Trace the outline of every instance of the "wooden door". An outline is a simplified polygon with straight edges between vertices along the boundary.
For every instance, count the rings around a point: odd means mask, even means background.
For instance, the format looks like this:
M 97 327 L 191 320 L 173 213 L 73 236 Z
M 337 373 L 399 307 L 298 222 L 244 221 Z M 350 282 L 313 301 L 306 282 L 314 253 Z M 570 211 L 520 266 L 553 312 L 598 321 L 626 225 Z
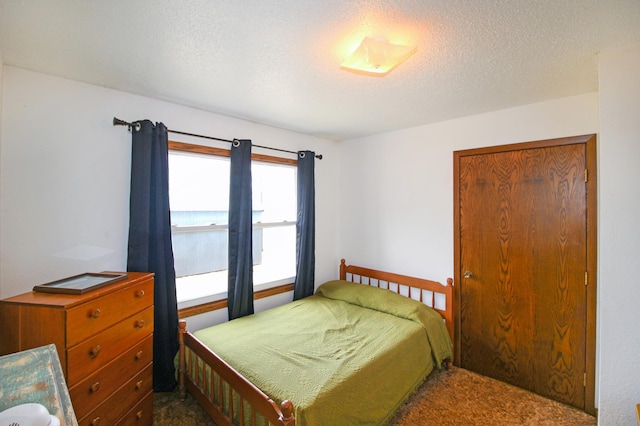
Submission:
M 589 168 L 595 169 L 595 135 L 455 152 L 455 232 L 458 329 L 456 336 L 456 360 L 461 367 L 500 380 L 590 412 L 594 412 L 595 327 L 595 182 L 589 182 Z

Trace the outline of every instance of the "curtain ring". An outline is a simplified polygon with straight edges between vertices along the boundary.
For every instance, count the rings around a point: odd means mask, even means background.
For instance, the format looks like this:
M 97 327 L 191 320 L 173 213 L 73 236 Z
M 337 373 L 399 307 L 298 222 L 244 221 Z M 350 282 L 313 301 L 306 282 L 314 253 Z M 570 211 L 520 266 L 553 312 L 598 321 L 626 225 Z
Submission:
M 240 145 L 240 141 L 236 139 L 237 140 L 233 140 L 232 145 L 234 147 L 239 147 Z
M 299 152 L 299 158 L 305 158 L 305 154 L 306 156 L 305 152 Z
M 141 127 L 141 126 L 140 122 L 134 122 L 133 124 L 132 122 L 133 129 L 136 131 L 140 131 Z

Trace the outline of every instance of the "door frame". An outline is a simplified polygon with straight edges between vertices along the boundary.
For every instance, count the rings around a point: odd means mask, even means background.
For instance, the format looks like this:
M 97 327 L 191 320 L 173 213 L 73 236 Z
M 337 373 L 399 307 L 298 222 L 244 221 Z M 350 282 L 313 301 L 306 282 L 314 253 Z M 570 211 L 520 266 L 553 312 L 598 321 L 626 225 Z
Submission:
M 511 151 L 542 148 L 573 144 L 584 144 L 586 159 L 587 214 L 586 221 L 587 233 L 586 240 L 587 262 L 587 276 L 585 285 L 587 286 L 587 312 L 585 362 L 585 412 L 595 416 L 596 332 L 597 268 L 597 176 L 596 161 L 597 151 L 595 134 L 584 135 L 479 148 L 456 151 L 453 152 L 454 189 L 454 283 L 462 283 L 461 259 L 460 222 L 459 212 L 460 208 L 460 190 L 459 167 L 461 158 L 468 156 L 506 152 Z M 460 284 L 454 286 L 454 310 L 455 314 L 454 347 L 454 364 L 459 367 L 461 362 L 460 346 L 461 342 L 460 329 Z

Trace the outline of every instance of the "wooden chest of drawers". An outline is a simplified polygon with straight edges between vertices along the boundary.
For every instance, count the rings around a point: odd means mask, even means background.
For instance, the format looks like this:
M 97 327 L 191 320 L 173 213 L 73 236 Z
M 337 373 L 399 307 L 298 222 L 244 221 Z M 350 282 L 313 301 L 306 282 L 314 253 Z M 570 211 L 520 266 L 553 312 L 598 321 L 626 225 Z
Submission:
M 58 294 L 34 292 L 27 293 L 0 301 L 0 356 L 53 343 L 57 348 L 76 416 L 80 425 L 151 425 L 153 405 L 152 380 L 154 307 L 153 294 L 153 273 L 130 273 L 126 279 L 81 295 Z

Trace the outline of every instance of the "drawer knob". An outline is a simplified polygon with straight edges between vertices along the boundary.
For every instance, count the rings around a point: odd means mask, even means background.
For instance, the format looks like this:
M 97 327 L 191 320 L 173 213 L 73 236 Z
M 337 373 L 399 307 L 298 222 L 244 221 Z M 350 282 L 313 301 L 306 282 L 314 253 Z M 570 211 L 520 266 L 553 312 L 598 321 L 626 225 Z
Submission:
M 137 390 L 141 389 L 143 385 L 143 381 L 141 380 L 137 382 L 135 386 L 136 390 Z
M 99 309 L 95 309 L 90 313 L 90 317 L 96 319 L 94 318 L 98 318 L 101 314 L 101 310 Z
M 135 358 L 136 360 L 140 360 L 141 359 L 143 355 L 143 351 L 140 351 L 136 353 Z
M 145 294 L 144 290 L 138 290 L 135 295 L 137 299 L 138 298 L 142 298 Z
M 135 321 L 135 328 L 143 328 L 145 324 L 145 321 L 142 319 Z
M 141 419 L 143 415 L 143 411 L 141 411 L 143 410 L 139 411 L 136 413 L 136 417 L 137 419 Z
M 93 419 L 90 424 L 92 425 L 90 426 L 96 426 L 100 425 L 101 421 L 101 418 L 99 417 L 97 417 Z
M 91 358 L 96 358 L 99 354 L 101 350 L 101 348 L 98 344 L 97 346 L 92 347 L 89 352 Z
M 90 392 L 93 393 L 97 392 L 99 390 L 100 386 L 100 382 L 95 382 L 90 388 Z

